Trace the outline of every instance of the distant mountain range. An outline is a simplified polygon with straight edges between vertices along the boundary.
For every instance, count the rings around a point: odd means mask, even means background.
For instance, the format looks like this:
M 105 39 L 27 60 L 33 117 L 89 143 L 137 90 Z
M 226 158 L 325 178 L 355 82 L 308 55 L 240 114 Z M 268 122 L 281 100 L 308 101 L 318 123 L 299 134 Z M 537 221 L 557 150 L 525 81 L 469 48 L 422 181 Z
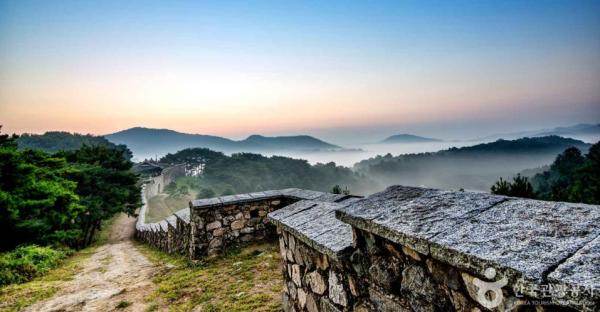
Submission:
M 393 135 L 389 137 L 382 141 L 380 142 L 383 143 L 388 143 L 392 144 L 401 143 L 417 143 L 434 142 L 438 142 L 442 141 L 442 140 L 431 138 L 423 137 L 415 135 L 409 134 L 396 134 L 398 135 Z
M 368 159 L 355 164 L 354 170 L 384 185 L 397 184 L 443 188 L 461 188 L 488 191 L 492 184 L 500 177 L 510 177 L 526 169 L 539 167 L 552 163 L 558 154 L 570 147 L 577 147 L 585 154 L 591 145 L 578 140 L 556 136 L 544 136 L 546 137 L 523 138 L 515 140 L 498 140 L 494 142 L 459 148 L 453 148 L 431 153 L 408 154 L 395 156 L 389 154 Z
M 552 136 L 552 135 L 572 138 L 581 139 L 587 139 L 590 141 L 598 140 L 600 137 L 600 124 L 585 124 L 584 123 L 566 127 L 559 127 L 548 129 L 543 129 L 527 131 L 516 132 L 495 134 L 481 138 L 475 139 L 472 141 L 487 141 L 499 139 L 514 139 L 526 137 L 531 137 Z
M 156 129 L 139 127 L 136 127 L 103 136 L 110 141 L 117 144 L 126 144 L 137 158 L 153 157 L 156 155 L 162 155 L 175 152 L 185 148 L 200 147 L 208 148 L 216 151 L 229 152 L 257 152 L 280 151 L 311 151 L 332 150 L 341 149 L 340 147 L 307 135 L 269 137 L 258 135 L 252 135 L 245 139 L 237 141 L 222 137 L 209 135 L 193 134 L 183 133 L 167 129 Z

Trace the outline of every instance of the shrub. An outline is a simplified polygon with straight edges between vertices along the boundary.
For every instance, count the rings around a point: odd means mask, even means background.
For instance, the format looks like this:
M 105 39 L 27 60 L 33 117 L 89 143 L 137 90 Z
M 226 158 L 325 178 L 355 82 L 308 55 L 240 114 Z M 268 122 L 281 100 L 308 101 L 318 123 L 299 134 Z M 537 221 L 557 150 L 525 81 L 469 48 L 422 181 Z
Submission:
M 61 261 L 68 255 L 68 251 L 55 249 L 48 247 L 42 247 L 35 245 L 28 245 L 24 246 L 20 246 L 11 251 L 0 254 L 0 286 L 15 283 L 22 283 L 30 280 L 44 273 L 53 268 L 57 267 Z

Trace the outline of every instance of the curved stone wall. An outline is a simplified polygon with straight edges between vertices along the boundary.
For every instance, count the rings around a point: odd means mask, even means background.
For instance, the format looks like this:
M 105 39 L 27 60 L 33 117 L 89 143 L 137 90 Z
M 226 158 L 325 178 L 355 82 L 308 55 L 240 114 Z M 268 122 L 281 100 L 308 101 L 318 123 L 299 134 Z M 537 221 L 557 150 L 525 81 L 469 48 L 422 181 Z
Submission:
M 530 200 L 479 193 L 446 191 L 413 187 L 393 186 L 382 192 L 363 198 L 297 189 L 286 189 L 219 197 L 192 201 L 188 207 L 160 222 L 148 224 L 144 222 L 146 199 L 136 226 L 139 239 L 168 252 L 186 254 L 194 259 L 218 253 L 229 246 L 256 240 L 279 238 L 284 284 L 283 302 L 285 311 L 507 311 L 600 311 L 600 221 L 600 206 Z

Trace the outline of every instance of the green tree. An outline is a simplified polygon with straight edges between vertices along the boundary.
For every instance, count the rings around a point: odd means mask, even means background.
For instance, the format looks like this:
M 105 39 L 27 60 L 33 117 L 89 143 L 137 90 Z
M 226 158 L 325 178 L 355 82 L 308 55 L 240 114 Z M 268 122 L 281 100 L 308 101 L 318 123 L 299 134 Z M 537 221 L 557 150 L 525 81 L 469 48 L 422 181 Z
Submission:
M 64 158 L 51 156 L 43 152 L 30 150 L 18 151 L 14 136 L 0 135 L 0 236 L 0 250 L 10 249 L 20 244 L 32 242 L 45 244 L 57 242 L 70 244 L 81 234 L 74 224 L 83 208 L 79 203 L 79 198 L 75 193 L 76 183 L 67 178 L 72 171 L 67 164 Z
M 509 195 L 511 186 L 509 182 L 500 177 L 491 188 L 491 192 L 494 194 L 501 195 Z
M 342 192 L 342 190 L 340 186 L 338 185 L 334 185 L 331 191 L 331 193 L 336 194 L 341 194 Z
M 197 199 L 211 198 L 216 196 L 214 195 L 216 195 L 213 189 L 209 188 L 202 188 L 199 192 L 197 196 Z
M 513 177 L 513 181 L 509 182 L 500 178 L 491 188 L 491 192 L 494 194 L 510 196 L 528 198 L 535 198 L 537 197 L 530 182 L 529 183 L 528 178 L 517 174 L 517 176 Z
M 77 182 L 76 192 L 79 196 L 81 203 L 85 208 L 84 212 L 80 214 L 78 220 L 82 233 L 76 247 L 83 247 L 90 244 L 95 233 L 100 227 L 102 221 L 108 219 L 117 213 L 123 212 L 132 215 L 141 204 L 140 191 L 138 184 L 138 175 L 131 170 L 132 164 L 124 155 L 121 150 L 102 145 L 90 146 L 85 145 L 77 150 L 59 153 L 70 162 L 75 170 L 69 173 L 69 178 Z

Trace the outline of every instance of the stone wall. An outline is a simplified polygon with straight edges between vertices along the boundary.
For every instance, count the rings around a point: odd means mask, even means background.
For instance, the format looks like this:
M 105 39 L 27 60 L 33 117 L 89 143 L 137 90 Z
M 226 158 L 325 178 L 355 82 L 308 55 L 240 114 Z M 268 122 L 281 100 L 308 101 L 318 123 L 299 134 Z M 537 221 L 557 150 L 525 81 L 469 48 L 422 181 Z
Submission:
M 205 256 L 218 254 L 228 247 L 267 239 L 276 240 L 275 227 L 268 222 L 267 214 L 280 209 L 300 200 L 312 198 L 320 198 L 324 200 L 334 200 L 352 196 L 344 195 L 338 195 L 321 192 L 296 189 L 284 189 L 227 196 L 205 199 L 195 200 L 190 203 L 191 214 L 190 219 L 191 238 L 189 256 L 195 259 Z
M 228 196 L 192 201 L 189 208 L 181 210 L 161 222 L 145 224 L 142 212 L 137 225 L 137 237 L 167 252 L 187 254 L 194 259 L 209 255 L 218 255 L 224 248 L 258 240 L 278 238 L 284 282 L 283 304 L 286 311 L 533 311 L 600 311 L 600 220 L 600 206 L 528 200 L 473 192 L 454 192 L 412 187 L 394 186 L 383 192 L 364 198 L 295 189 L 278 190 Z
M 146 181 L 146 191 L 144 195 L 148 198 L 155 196 L 163 191 L 166 186 L 172 182 L 177 178 L 186 175 L 186 170 L 184 164 L 180 164 L 169 167 L 163 169 L 160 175 L 148 178 L 148 181 Z
M 147 208 L 147 199 L 151 197 L 158 184 L 154 181 L 144 185 L 142 191 L 143 203 L 136 226 L 136 235 L 138 239 L 166 252 L 186 255 L 193 259 L 198 259 L 205 256 L 215 255 L 232 246 L 240 245 L 256 241 L 269 240 L 276 241 L 275 227 L 268 222 L 267 214 L 300 200 L 320 198 L 325 201 L 331 201 L 354 197 L 347 195 L 339 195 L 321 192 L 295 189 L 274 190 L 196 200 L 190 202 L 190 208 L 185 208 L 178 211 L 164 220 L 154 223 L 145 223 L 145 216 Z
M 600 220 L 600 206 L 534 201 L 480 193 L 454 192 L 397 186 L 364 199 L 333 203 L 303 200 L 268 215 L 278 229 L 284 282 L 283 302 L 285 311 L 566 311 L 600 311 L 600 230 L 596 225 Z
M 190 238 L 189 208 L 185 208 L 178 211 L 174 214 L 162 221 L 153 223 L 145 223 L 145 216 L 148 208 L 147 201 L 147 184 L 142 186 L 142 206 L 138 213 L 138 219 L 136 223 L 136 230 L 135 234 L 137 239 L 146 243 L 154 247 L 170 253 L 187 254 Z
M 328 311 L 359 310 L 363 308 L 367 308 L 364 304 L 366 295 L 361 286 L 359 277 L 355 273 L 348 259 L 351 241 L 350 227 L 335 219 L 333 214 L 336 209 L 348 204 L 353 201 L 347 199 L 336 202 L 323 202 L 311 200 L 306 200 L 298 202 L 270 215 L 270 219 L 277 227 L 284 280 L 283 306 L 285 311 Z
M 206 255 L 212 255 L 220 253 L 225 248 L 242 243 L 247 243 L 266 239 L 267 237 L 274 238 L 274 227 L 268 223 L 266 217 L 268 213 L 285 206 L 285 200 L 278 198 L 269 199 L 247 202 L 233 203 L 229 203 L 215 207 L 208 207 L 201 209 L 195 209 L 193 215 L 191 224 L 194 247 L 190 252 L 193 259 Z

